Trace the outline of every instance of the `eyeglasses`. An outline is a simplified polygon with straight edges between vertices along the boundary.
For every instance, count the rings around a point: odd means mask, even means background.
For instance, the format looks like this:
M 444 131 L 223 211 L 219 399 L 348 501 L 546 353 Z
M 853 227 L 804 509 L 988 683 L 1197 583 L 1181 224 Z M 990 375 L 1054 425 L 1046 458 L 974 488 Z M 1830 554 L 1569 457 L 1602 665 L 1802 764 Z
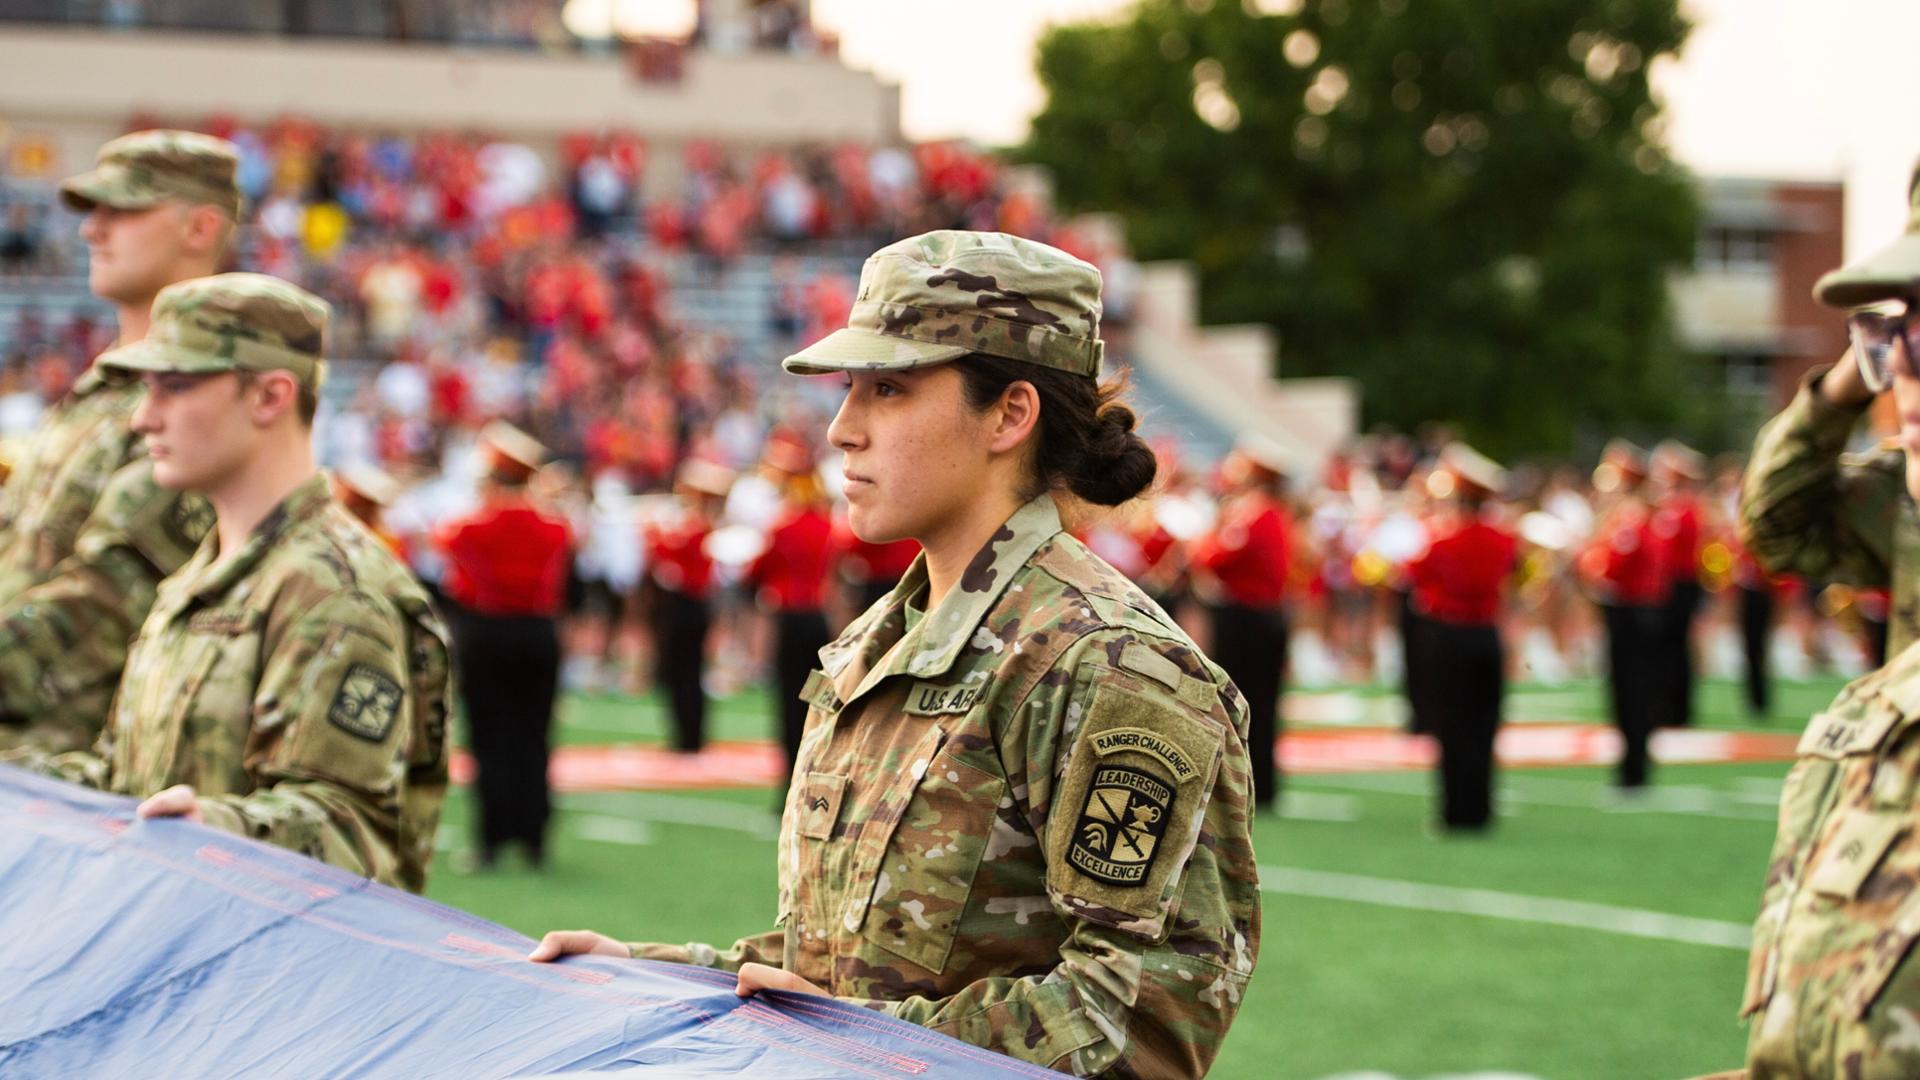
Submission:
M 1899 374 L 1920 378 L 1920 368 L 1916 368 L 1916 357 L 1920 357 L 1920 321 L 1914 318 L 1908 301 L 1895 300 L 1856 309 L 1848 314 L 1847 323 L 1854 356 L 1865 384 L 1875 394 L 1881 393 L 1891 386 L 1895 374 L 1893 346 L 1898 339 L 1903 346 L 1904 359 Z

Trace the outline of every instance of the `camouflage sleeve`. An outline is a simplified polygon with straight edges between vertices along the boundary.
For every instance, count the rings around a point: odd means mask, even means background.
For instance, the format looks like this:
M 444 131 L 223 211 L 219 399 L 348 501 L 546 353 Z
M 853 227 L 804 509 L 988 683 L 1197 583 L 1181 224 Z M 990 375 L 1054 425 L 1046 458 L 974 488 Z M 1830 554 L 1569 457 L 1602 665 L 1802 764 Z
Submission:
M 1867 586 L 1887 584 L 1895 523 L 1905 490 L 1899 455 L 1878 455 L 1867 459 L 1843 458 L 1842 450 L 1863 412 L 1830 405 L 1816 390 L 1824 368 L 1810 375 L 1788 407 L 1760 430 L 1743 484 L 1740 512 L 1740 537 L 1758 561 L 1772 571 Z
M 982 979 L 949 998 L 860 1003 L 1006 1055 L 1079 1075 L 1096 1075 L 1118 1066 L 1143 1077 L 1198 1077 L 1206 1074 L 1240 1005 L 1257 954 L 1258 896 L 1249 829 L 1250 770 L 1243 739 L 1244 709 L 1237 694 L 1223 695 L 1190 647 L 1109 630 L 1076 647 L 1073 680 L 1042 681 L 1021 709 L 1001 750 L 1022 789 L 1047 868 L 1047 899 L 1070 929 L 1052 968 L 1040 974 Z
M 656 943 L 629 943 L 628 947 L 635 958 L 693 965 L 733 972 L 748 962 L 784 967 L 784 931 L 776 929 L 738 940 L 731 948 L 723 951 L 704 943 L 690 943 L 679 945 Z
M 27 728 L 39 744 L 63 750 L 86 746 L 102 727 L 125 662 L 128 646 L 153 603 L 158 582 L 190 558 L 212 520 L 201 499 L 161 489 L 153 480 L 150 463 L 140 458 L 112 475 L 77 537 L 74 552 L 54 568 L 48 579 L 7 600 L 0 608 L 0 711 Z
M 200 805 L 209 825 L 285 847 L 384 883 L 418 892 L 424 887 L 425 867 L 413 856 L 419 846 L 406 834 L 404 808 L 417 709 L 406 651 L 407 629 L 384 602 L 357 591 L 340 591 L 321 600 L 269 640 L 270 654 L 252 698 L 252 721 L 242 763 L 254 787 L 248 794 L 202 797 Z

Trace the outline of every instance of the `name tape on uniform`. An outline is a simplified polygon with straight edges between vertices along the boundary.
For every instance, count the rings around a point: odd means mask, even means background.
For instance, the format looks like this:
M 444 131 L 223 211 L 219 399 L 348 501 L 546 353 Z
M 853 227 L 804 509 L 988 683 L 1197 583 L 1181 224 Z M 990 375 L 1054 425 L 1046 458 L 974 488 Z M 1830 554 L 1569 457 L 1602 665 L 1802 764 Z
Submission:
M 1812 718 L 1796 748 L 1796 754 L 1834 759 L 1867 752 L 1877 747 L 1900 718 L 1900 713 L 1888 708 L 1874 708 L 1863 716 L 1820 712 Z
M 943 686 L 921 683 L 914 686 L 909 694 L 904 712 L 915 715 L 940 715 L 964 713 L 970 711 L 980 696 L 985 684 L 954 686 Z

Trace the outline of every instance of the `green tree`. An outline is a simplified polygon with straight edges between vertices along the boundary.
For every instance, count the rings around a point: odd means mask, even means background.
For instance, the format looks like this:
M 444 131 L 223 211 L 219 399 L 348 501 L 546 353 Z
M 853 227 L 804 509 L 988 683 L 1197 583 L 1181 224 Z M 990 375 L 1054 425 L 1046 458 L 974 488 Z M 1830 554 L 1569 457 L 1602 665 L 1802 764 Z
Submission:
M 1146 0 L 1118 22 L 1058 27 L 1041 40 L 1037 68 L 1048 99 L 1020 156 L 1051 168 L 1066 209 L 1118 211 L 1140 258 L 1190 258 L 1199 265 L 1206 322 L 1266 322 L 1279 331 L 1287 375 L 1347 374 L 1361 381 L 1367 422 L 1458 421 L 1467 437 L 1498 453 L 1566 453 L 1617 430 L 1647 434 L 1687 421 L 1695 375 L 1672 333 L 1666 281 L 1694 252 L 1697 208 L 1691 180 L 1663 153 L 1648 66 L 1678 50 L 1689 28 L 1672 0 Z

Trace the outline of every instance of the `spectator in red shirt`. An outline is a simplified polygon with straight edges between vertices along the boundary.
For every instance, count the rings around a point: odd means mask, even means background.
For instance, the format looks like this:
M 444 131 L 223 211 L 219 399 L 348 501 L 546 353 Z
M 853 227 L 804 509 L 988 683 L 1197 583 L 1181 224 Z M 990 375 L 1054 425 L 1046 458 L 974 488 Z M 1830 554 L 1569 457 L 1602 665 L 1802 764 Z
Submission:
M 1289 469 L 1284 450 L 1259 436 L 1243 437 L 1221 469 L 1225 489 L 1218 526 L 1196 544 L 1191 560 L 1198 586 L 1209 586 L 1213 632 L 1210 652 L 1248 701 L 1249 742 L 1257 810 L 1272 809 L 1278 797 L 1279 777 L 1276 743 L 1281 728 L 1279 712 L 1290 630 L 1284 605 L 1291 557 L 1292 525 L 1280 495 Z
M 780 735 L 789 777 L 795 762 L 809 704 L 800 698 L 806 679 L 818 662 L 818 651 L 832 641 L 824 611 L 825 590 L 832 559 L 832 530 L 826 494 L 819 480 L 813 455 L 806 444 L 797 438 L 777 431 L 769 440 L 764 465 L 777 476 L 783 500 L 764 551 L 749 567 L 745 579 L 754 590 L 759 606 L 770 613 L 775 623 L 775 686 L 779 707 Z
M 561 658 L 556 621 L 565 601 L 572 542 L 571 531 L 565 521 L 534 506 L 526 485 L 546 455 L 539 443 L 509 424 L 495 422 L 483 431 L 481 442 L 489 463 L 478 511 L 442 527 L 433 538 L 449 562 L 444 584 L 471 749 L 477 766 L 479 864 L 491 867 L 502 843 L 519 841 L 533 866 L 544 865 L 544 837 L 550 810 L 548 771 L 551 725 Z
M 1492 824 L 1493 747 L 1502 712 L 1505 656 L 1497 623 L 1516 558 L 1516 538 L 1494 522 L 1489 503 L 1506 486 L 1506 471 L 1462 443 L 1452 443 L 1443 448 L 1438 467 L 1429 479 L 1429 493 L 1443 501 L 1427 550 L 1408 564 L 1413 609 L 1422 620 L 1423 661 L 1436 673 L 1429 692 L 1430 722 L 1440 745 L 1441 826 L 1449 831 L 1483 831 Z

